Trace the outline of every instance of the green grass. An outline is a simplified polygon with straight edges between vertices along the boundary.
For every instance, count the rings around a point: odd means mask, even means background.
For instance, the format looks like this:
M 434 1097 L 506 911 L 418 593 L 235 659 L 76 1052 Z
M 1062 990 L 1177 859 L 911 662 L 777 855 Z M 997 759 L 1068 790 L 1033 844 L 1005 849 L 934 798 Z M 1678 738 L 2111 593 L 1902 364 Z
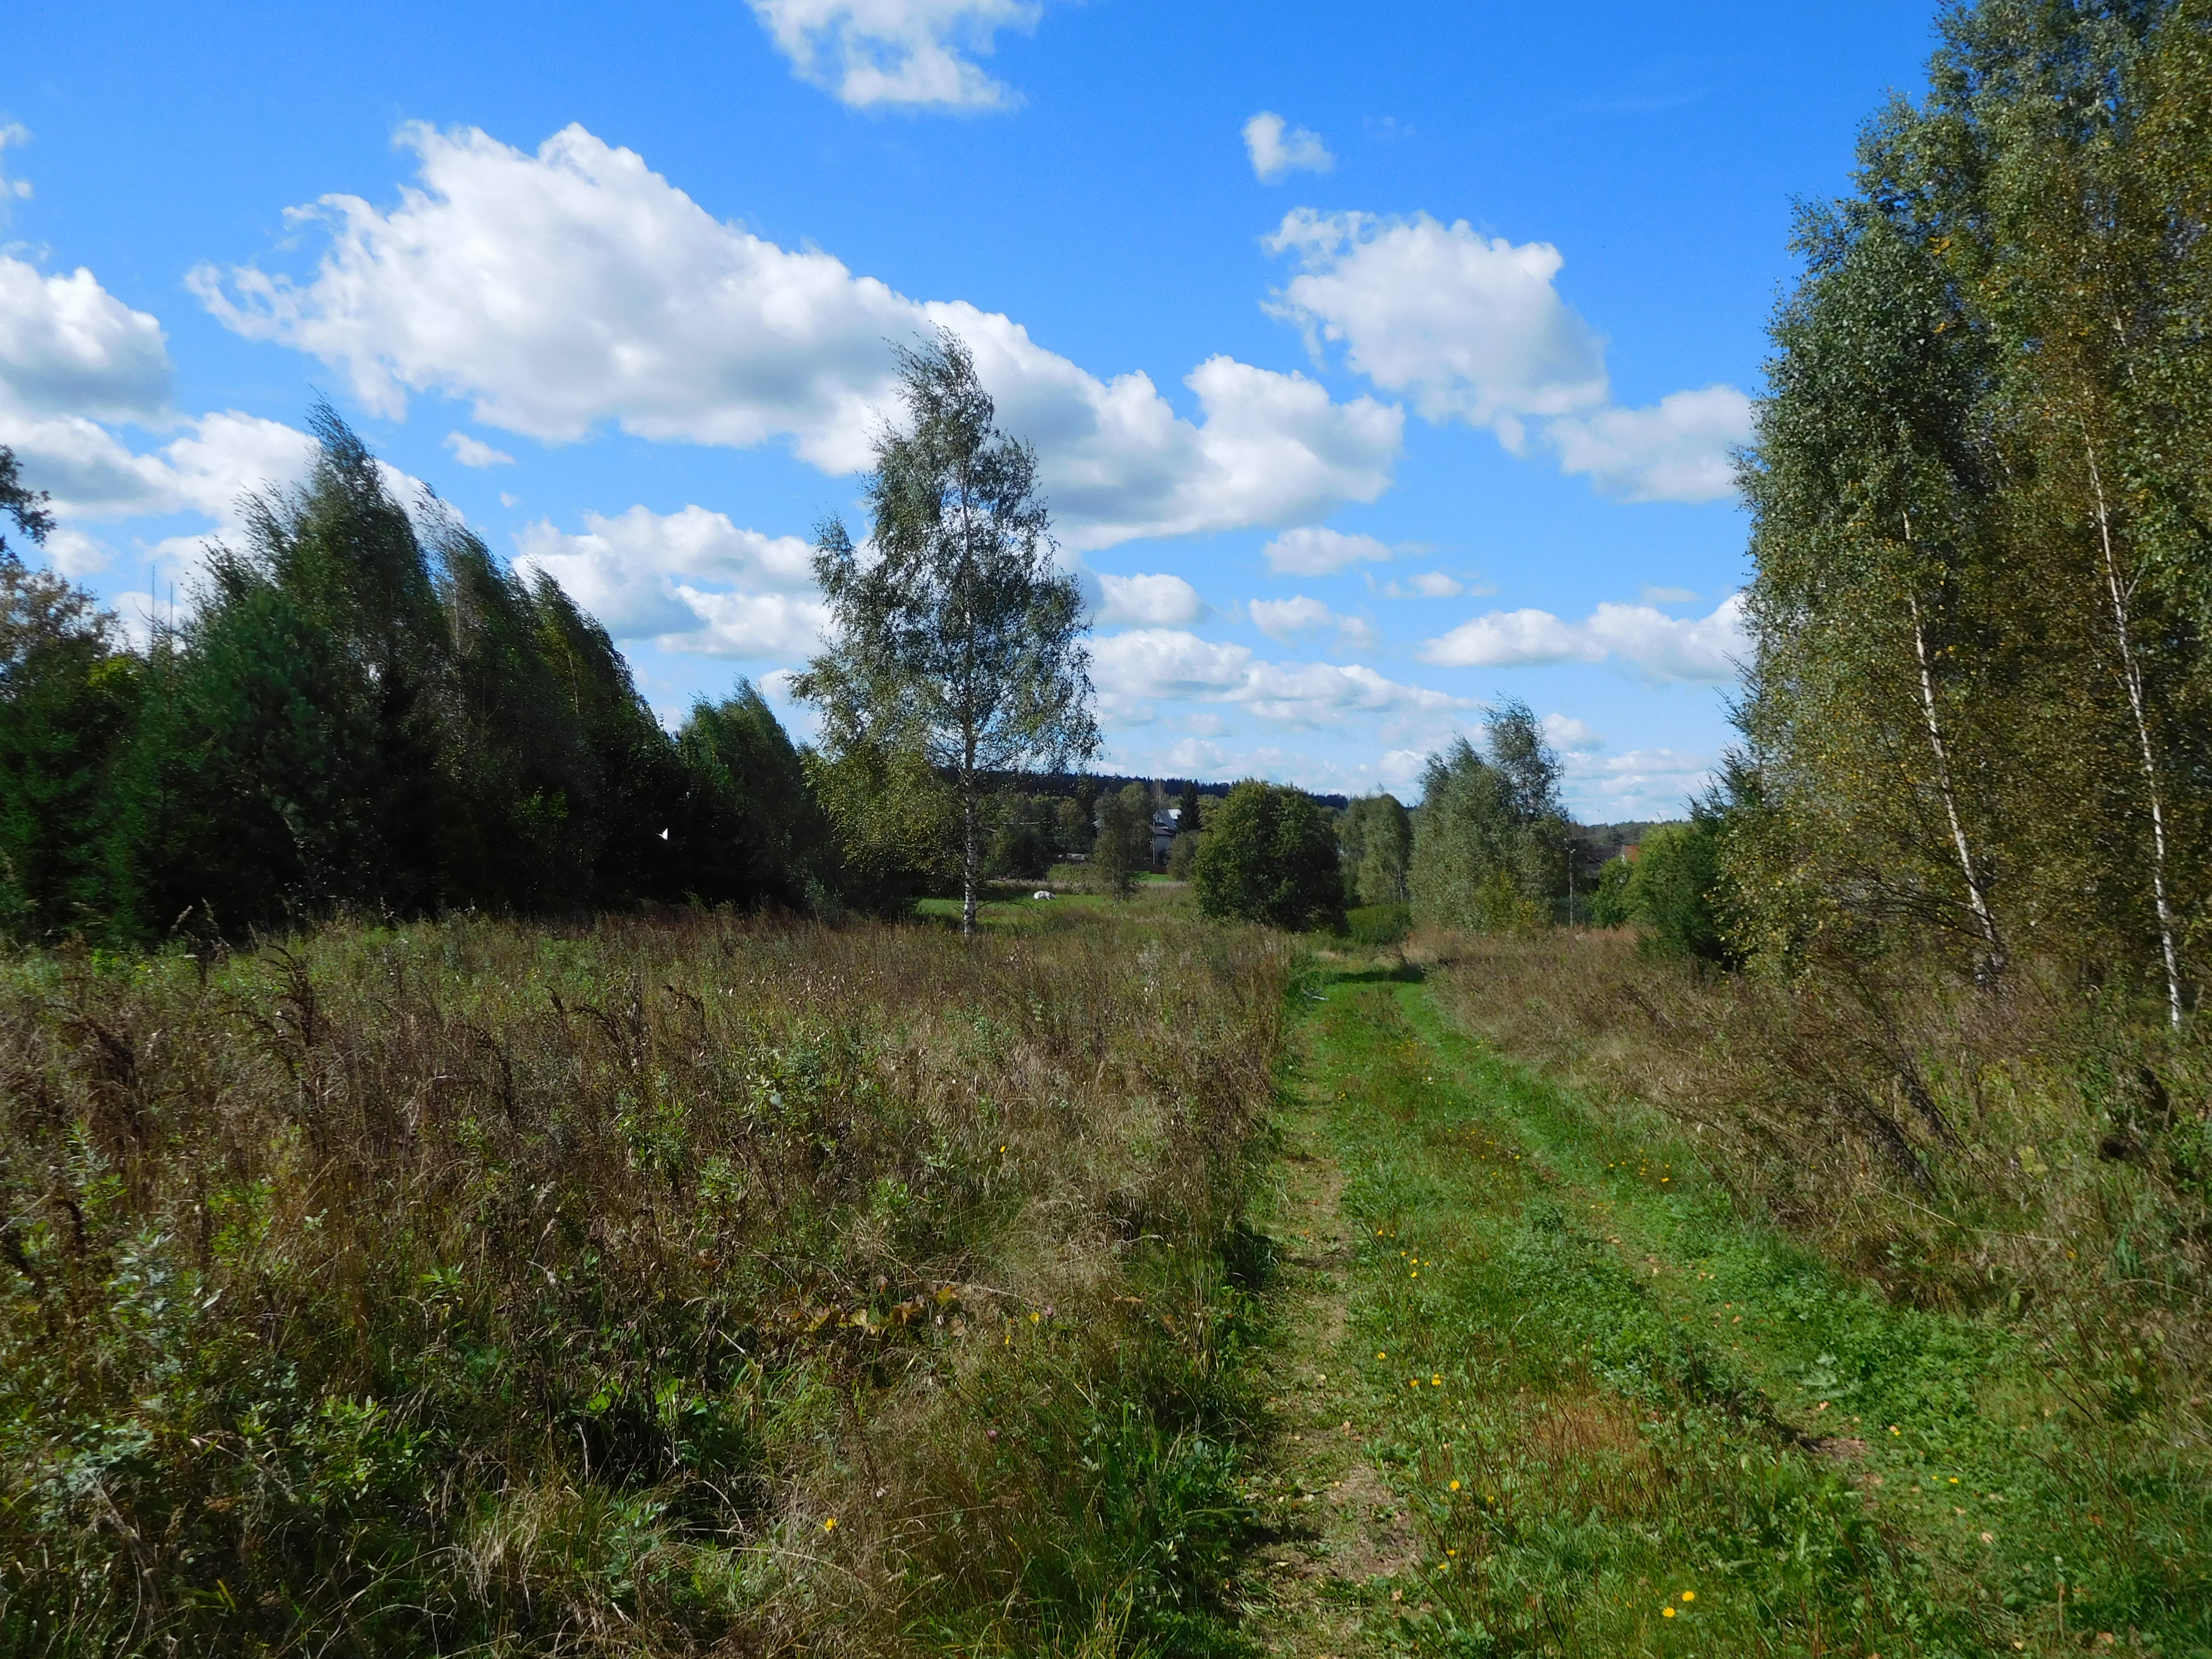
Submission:
M 1344 1172 L 1342 1210 L 1357 1224 L 1341 1396 L 1414 1519 L 1421 1558 L 1370 1620 L 1395 1644 L 1423 1653 L 1736 1654 L 2057 1652 L 2100 1645 L 2184 1656 L 2212 1649 L 2212 1498 L 2187 1449 L 2145 1446 L 2126 1459 L 2070 1455 L 2084 1425 L 2004 1327 L 1893 1306 L 1764 1224 L 1739 1217 L 1686 1146 L 1653 1124 L 1598 1115 L 1443 1022 L 1421 985 L 1345 975 L 1310 1013 L 1302 1082 Z
M 978 924 L 990 930 L 1032 932 L 1055 927 L 1079 927 L 1103 912 L 1122 921 L 1158 923 L 1173 919 L 1189 921 L 1187 886 L 1159 875 L 1139 876 L 1133 893 L 1126 899 L 1085 890 L 1083 866 L 1057 866 L 1050 884 L 995 880 L 985 884 L 978 901 Z M 923 921 L 957 927 L 963 912 L 963 900 L 955 896 L 924 898 L 917 902 L 915 915 Z M 1054 896 L 1050 900 L 1036 900 L 1033 894 L 1049 886 Z

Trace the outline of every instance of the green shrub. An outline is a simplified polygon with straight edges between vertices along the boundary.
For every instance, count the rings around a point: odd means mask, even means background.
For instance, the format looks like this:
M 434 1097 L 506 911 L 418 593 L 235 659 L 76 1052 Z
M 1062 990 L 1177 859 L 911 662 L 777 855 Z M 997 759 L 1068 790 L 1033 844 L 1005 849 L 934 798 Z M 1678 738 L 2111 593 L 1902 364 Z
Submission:
M 1383 793 L 1352 800 L 1339 819 L 1339 834 L 1347 903 L 1370 906 L 1404 902 L 1407 897 L 1407 870 L 1412 851 L 1413 832 L 1408 811 L 1393 795 Z
M 1201 837 L 1196 830 L 1178 833 L 1170 844 L 1167 862 L 1167 873 L 1171 879 L 1188 882 L 1191 878 Z
M 1526 703 L 1510 699 L 1487 709 L 1486 753 L 1479 753 L 1463 736 L 1428 758 L 1423 774 L 1424 804 L 1414 815 L 1408 881 L 1412 902 L 1424 925 L 1489 933 L 1520 933 L 1547 924 L 1567 887 L 1568 829 L 1557 790 L 1562 764 L 1544 738 L 1541 725 Z
M 1212 815 L 1194 864 L 1194 888 L 1199 910 L 1210 918 L 1253 921 L 1290 930 L 1341 925 L 1345 912 L 1337 836 L 1330 813 L 1298 789 L 1249 781 L 1237 784 L 1218 811 Z
M 1635 919 L 1629 892 L 1635 870 L 1635 863 L 1624 854 L 1609 860 L 1601 870 L 1599 883 L 1590 902 L 1589 914 L 1591 925 L 1603 929 L 1629 926 Z
M 1721 882 L 1717 835 L 1708 823 L 1694 821 L 1659 826 L 1646 835 L 1626 886 L 1626 900 L 1630 916 L 1643 930 L 1646 945 L 1656 954 L 1729 963 L 1734 957 L 1723 927 L 1717 896 Z
M 1346 933 L 1353 943 L 1372 946 L 1386 946 L 1398 943 L 1409 933 L 1412 923 L 1411 904 L 1401 902 L 1376 904 L 1355 908 L 1346 911 Z
M 1097 888 L 1121 899 L 1130 896 L 1139 876 L 1150 870 L 1152 808 L 1150 794 L 1141 784 L 1132 783 L 1102 801 L 1097 836 L 1091 853 L 1091 866 Z

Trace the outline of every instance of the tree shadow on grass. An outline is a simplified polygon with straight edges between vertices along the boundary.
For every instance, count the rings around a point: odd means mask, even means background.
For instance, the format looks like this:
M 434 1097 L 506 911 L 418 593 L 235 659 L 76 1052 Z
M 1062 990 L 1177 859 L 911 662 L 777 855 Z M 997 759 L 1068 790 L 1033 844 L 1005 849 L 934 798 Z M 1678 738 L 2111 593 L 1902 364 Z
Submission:
M 1359 985 L 1406 983 L 1421 983 L 1425 980 L 1426 969 L 1422 966 L 1402 959 L 1395 963 L 1377 965 L 1365 969 L 1336 972 L 1331 975 L 1329 982 L 1340 985 Z

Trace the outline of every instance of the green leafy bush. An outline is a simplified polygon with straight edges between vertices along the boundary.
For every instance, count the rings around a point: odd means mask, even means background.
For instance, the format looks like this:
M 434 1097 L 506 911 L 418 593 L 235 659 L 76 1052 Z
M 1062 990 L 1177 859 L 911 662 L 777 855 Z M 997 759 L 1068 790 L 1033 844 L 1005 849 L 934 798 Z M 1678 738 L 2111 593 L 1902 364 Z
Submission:
M 1091 851 L 1091 869 L 1098 888 L 1120 898 L 1128 897 L 1139 874 L 1150 871 L 1152 808 L 1150 794 L 1141 784 L 1131 783 L 1103 799 L 1101 805 L 1098 832 Z
M 1370 906 L 1405 902 L 1407 897 L 1407 872 L 1413 842 L 1411 818 L 1405 806 L 1389 793 L 1381 793 L 1352 800 L 1339 818 L 1339 834 L 1347 903 Z
M 1562 764 L 1544 738 L 1540 723 L 1525 703 L 1510 699 L 1487 710 L 1486 752 L 1480 752 L 1463 737 L 1428 758 L 1423 775 L 1423 805 L 1414 815 L 1408 885 L 1415 911 L 1425 925 L 1480 932 L 1516 933 L 1547 925 L 1566 888 L 1569 832 L 1557 789 Z
M 1405 903 L 1384 903 L 1353 908 L 1346 912 L 1346 932 L 1352 942 L 1370 946 L 1385 946 L 1395 944 L 1406 938 L 1412 927 L 1412 906 Z
M 1643 930 L 1646 944 L 1657 954 L 1724 963 L 1735 960 L 1723 929 L 1717 895 L 1722 883 L 1718 835 L 1711 824 L 1697 820 L 1658 826 L 1644 837 L 1624 896 L 1630 916 Z
M 1249 781 L 1237 784 L 1210 818 L 1193 867 L 1194 890 L 1200 913 L 1212 919 L 1254 921 L 1291 930 L 1341 925 L 1345 912 L 1337 838 L 1331 816 L 1309 796 L 1294 788 Z
M 1592 926 L 1608 929 L 1630 925 L 1636 918 L 1630 895 L 1635 868 L 1634 862 L 1624 854 L 1610 860 L 1601 869 L 1599 883 L 1590 902 L 1589 915 Z
M 1167 861 L 1167 873 L 1171 879 L 1183 881 L 1191 879 L 1202 836 L 1196 830 L 1178 833 L 1170 844 Z

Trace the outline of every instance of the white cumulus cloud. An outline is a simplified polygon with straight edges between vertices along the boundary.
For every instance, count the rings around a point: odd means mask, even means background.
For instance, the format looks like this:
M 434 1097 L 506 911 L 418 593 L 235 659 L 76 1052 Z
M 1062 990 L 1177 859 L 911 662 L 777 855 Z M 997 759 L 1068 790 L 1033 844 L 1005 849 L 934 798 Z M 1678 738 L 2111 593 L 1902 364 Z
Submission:
M 1404 218 L 1297 209 L 1288 214 L 1267 244 L 1273 252 L 1294 253 L 1303 268 L 1268 307 L 1272 313 L 1304 328 L 1317 352 L 1322 341 L 1343 344 L 1348 365 L 1388 391 L 1407 394 L 1424 417 L 1436 422 L 1455 418 L 1492 429 L 1516 451 L 1523 442 L 1525 417 L 1566 415 L 1603 402 L 1607 386 L 1601 341 L 1553 286 L 1564 258 L 1552 245 L 1485 238 L 1462 220 L 1448 226 L 1425 213 Z
M 1217 699 L 1225 696 L 1245 683 L 1253 653 L 1248 647 L 1209 641 L 1186 631 L 1163 628 L 1133 629 L 1091 641 L 1094 680 L 1103 692 L 1123 697 Z
M 664 650 L 738 659 L 795 659 L 811 656 L 819 647 L 829 617 L 820 603 L 790 594 L 708 592 L 680 584 L 676 592 L 701 620 L 697 629 L 659 636 L 654 642 Z
M 1299 526 L 1274 538 L 1261 550 L 1272 573 L 1279 575 L 1318 575 L 1330 574 L 1357 562 L 1389 561 L 1393 556 L 1392 549 L 1371 536 L 1346 533 L 1318 526 Z
M 1601 494 L 1625 500 L 1698 501 L 1726 497 L 1735 488 L 1730 451 L 1753 437 L 1751 399 L 1733 386 L 1717 385 L 1699 390 L 1674 392 L 1648 409 L 1606 408 L 1586 416 L 1564 416 L 1547 422 L 1545 434 L 1558 451 L 1563 471 L 1587 475 Z
M 1319 135 L 1302 126 L 1291 128 L 1278 113 L 1264 111 L 1252 116 L 1243 127 L 1243 136 L 1255 176 L 1262 182 L 1274 183 L 1293 171 L 1327 172 L 1334 166 L 1334 158 Z
M 1413 574 L 1402 584 L 1394 581 L 1382 589 L 1387 597 L 1432 599 L 1456 597 L 1470 591 L 1467 582 L 1443 570 Z
M 311 436 L 283 422 L 234 411 L 205 415 L 189 423 L 191 430 L 160 452 L 168 463 L 179 502 L 221 520 L 230 520 L 240 498 L 248 494 L 291 485 L 305 477 L 318 452 Z M 382 468 L 386 487 L 403 503 L 412 501 L 423 490 L 421 482 L 387 465 Z
M 1255 599 L 1246 606 L 1255 627 L 1272 639 L 1286 641 L 1299 632 L 1328 627 L 1336 620 L 1334 615 L 1325 603 L 1303 595 L 1283 600 Z
M 1540 723 L 1546 738 L 1556 748 L 1569 754 L 1593 752 L 1603 746 L 1603 740 L 1595 730 L 1581 719 L 1554 711 L 1543 716 Z
M 1553 245 L 1482 236 L 1463 220 L 1447 225 L 1425 212 L 1405 217 L 1296 210 L 1287 214 L 1267 246 L 1295 257 L 1302 268 L 1265 308 L 1302 329 L 1317 357 L 1327 345 L 1341 345 L 1347 365 L 1386 391 L 1405 395 L 1431 423 L 1456 420 L 1491 430 L 1511 453 L 1527 453 L 1533 422 L 1569 474 L 1588 476 L 1600 493 L 1626 501 L 1703 501 L 1727 495 L 1734 487 L 1729 451 L 1750 438 L 1750 399 L 1725 384 L 1673 392 L 1650 408 L 1620 408 L 1610 402 L 1604 342 L 1556 289 L 1564 257 Z
M 179 421 L 170 409 L 172 367 L 163 329 L 155 316 L 130 307 L 107 291 L 88 268 L 51 276 L 20 259 L 0 254 L 0 441 L 15 452 L 27 484 L 50 493 L 56 514 L 65 520 L 95 520 L 197 510 L 228 526 L 240 495 L 297 481 L 313 454 L 307 435 L 280 422 L 231 410 Z M 155 451 L 136 452 L 110 428 L 116 423 L 156 425 L 177 435 Z M 78 532 L 78 539 L 49 548 L 57 568 L 93 569 L 93 544 Z
M 445 441 L 446 447 L 461 465 L 473 468 L 481 468 L 515 463 L 514 456 L 471 435 L 456 430 L 449 433 Z
M 1526 666 L 1600 659 L 1602 655 L 1579 629 L 1548 611 L 1526 607 L 1514 611 L 1495 611 L 1468 620 L 1439 638 L 1427 641 L 1419 653 L 1424 660 L 1446 666 Z
M 750 0 L 753 12 L 802 78 L 832 93 L 852 107 L 889 106 L 956 109 L 999 109 L 1018 101 L 1007 88 L 985 73 L 973 58 L 990 52 L 999 30 L 1033 28 L 1043 8 L 1035 0 Z
M 112 550 L 93 536 L 70 526 L 58 526 L 47 536 L 41 549 L 46 562 L 54 570 L 72 580 L 81 580 L 105 569 L 112 558 Z
M 915 302 L 818 250 L 790 251 L 714 218 L 638 157 L 572 125 L 530 155 L 476 131 L 408 127 L 400 140 L 420 157 L 420 179 L 387 213 L 356 197 L 330 196 L 297 216 L 329 233 L 314 274 L 302 283 L 254 267 L 196 270 L 190 281 L 216 316 L 243 336 L 290 344 L 344 372 L 371 412 L 399 416 L 416 392 L 467 398 L 477 423 L 556 442 L 578 441 L 606 422 L 645 438 L 744 447 L 780 439 L 826 473 L 844 474 L 866 466 L 874 418 L 896 398 L 885 340 L 915 339 L 946 326 L 967 340 L 1006 428 L 1034 441 L 1065 542 L 1080 550 L 1139 537 L 1312 521 L 1343 502 L 1372 501 L 1388 488 L 1402 437 L 1402 411 L 1366 396 L 1338 404 L 1317 381 L 1214 356 L 1185 377 L 1200 418 L 1180 417 L 1141 371 L 1103 380 L 1033 342 L 1018 323 L 959 301 Z
M 1686 817 L 1689 800 L 1709 784 L 1711 763 L 1707 757 L 1665 747 L 1637 749 L 1617 756 L 1568 752 L 1562 790 L 1577 817 L 1585 823 Z
M 616 517 L 586 512 L 582 533 L 566 533 L 542 520 L 527 526 L 518 538 L 517 570 L 547 574 L 618 639 L 651 638 L 664 649 L 729 657 L 795 657 L 810 653 L 818 642 L 828 616 L 813 587 L 811 546 L 795 536 L 775 538 L 735 525 L 726 515 L 694 505 L 665 515 L 639 505 Z
M 1379 634 L 1367 618 L 1336 613 L 1322 601 L 1302 595 L 1282 600 L 1254 599 L 1245 608 L 1255 627 L 1269 637 L 1285 642 L 1301 633 L 1320 629 L 1334 629 L 1345 647 L 1358 649 L 1371 649 L 1379 643 Z
M 0 406 L 0 441 L 16 451 L 27 483 L 51 493 L 57 514 L 66 519 L 106 519 L 196 510 L 226 524 L 233 520 L 237 501 L 246 493 L 298 482 L 313 457 L 313 441 L 306 434 L 281 422 L 233 411 L 209 414 L 185 422 L 184 434 L 154 453 L 136 453 L 106 428 L 79 415 L 22 419 Z
M 1317 726 L 1350 715 L 1435 714 L 1467 706 L 1464 698 L 1395 682 L 1361 665 L 1284 664 L 1257 660 L 1246 647 L 1209 641 L 1182 630 L 1147 628 L 1100 638 L 1091 644 L 1094 678 L 1112 713 L 1124 711 L 1136 719 L 1149 718 L 1151 701 L 1176 699 L 1238 705 L 1259 718 L 1284 724 Z
M 1444 666 L 1506 667 L 1618 660 L 1652 683 L 1721 684 L 1735 678 L 1736 661 L 1748 653 L 1741 596 L 1735 593 L 1703 619 L 1674 619 L 1650 605 L 1601 604 L 1583 622 L 1570 623 L 1547 611 L 1527 609 L 1486 613 L 1425 642 L 1419 654 L 1422 660 Z
M 22 260 L 0 255 L 0 404 L 21 416 L 75 416 L 105 421 L 153 421 L 161 418 L 169 403 L 171 366 L 162 329 L 152 315 L 130 308 L 105 289 L 89 270 L 80 267 L 73 274 L 46 276 Z
M 1097 578 L 1103 595 L 1095 619 L 1098 623 L 1176 627 L 1204 620 L 1209 611 L 1194 587 L 1184 579 L 1168 574 L 1122 576 L 1106 574 Z

